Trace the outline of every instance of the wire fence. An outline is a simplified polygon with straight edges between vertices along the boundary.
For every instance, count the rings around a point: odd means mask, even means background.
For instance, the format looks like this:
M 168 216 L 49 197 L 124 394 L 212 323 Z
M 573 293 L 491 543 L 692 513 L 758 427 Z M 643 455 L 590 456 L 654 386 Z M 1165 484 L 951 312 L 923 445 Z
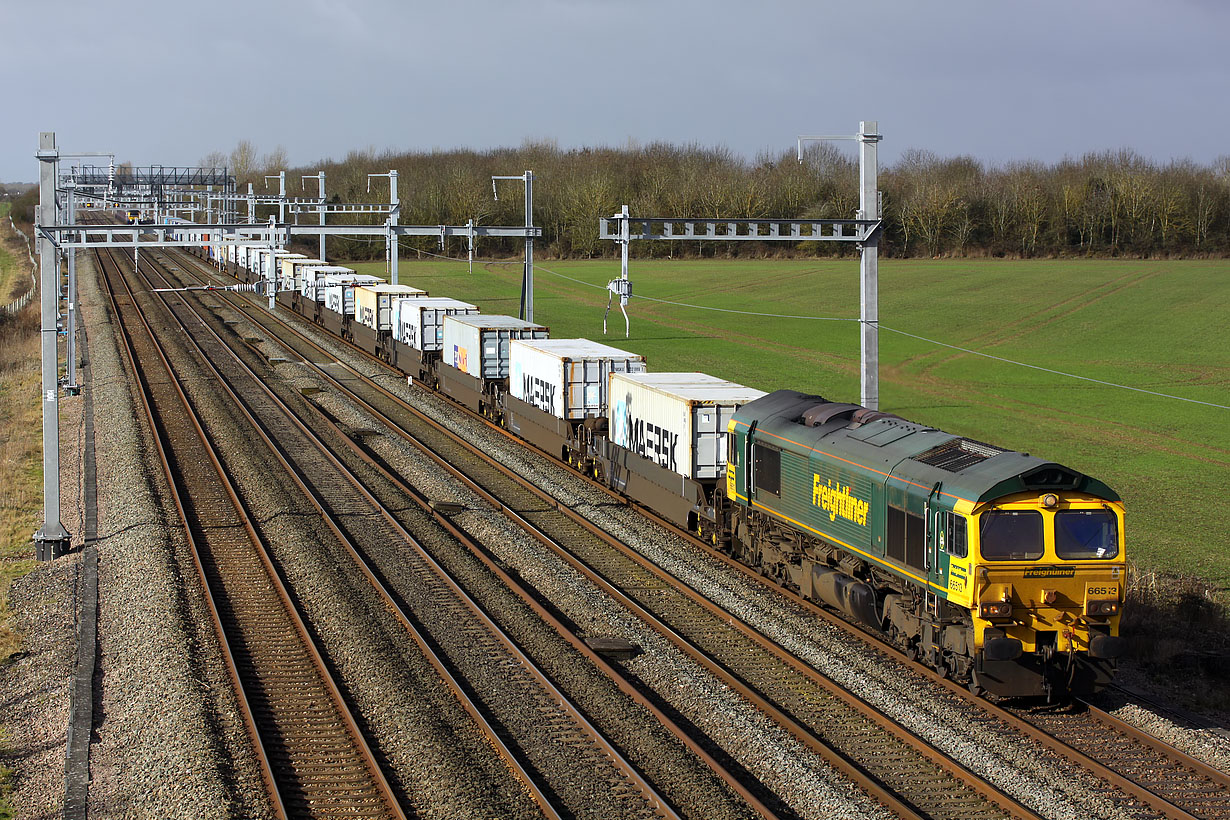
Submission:
M 12 230 L 26 242 L 28 260 L 30 265 L 30 287 L 22 296 L 1 308 L 5 313 L 14 314 L 24 309 L 34 297 L 37 291 L 37 264 L 32 249 L 30 238 L 22 231 L 18 229 L 10 216 L 9 219 Z

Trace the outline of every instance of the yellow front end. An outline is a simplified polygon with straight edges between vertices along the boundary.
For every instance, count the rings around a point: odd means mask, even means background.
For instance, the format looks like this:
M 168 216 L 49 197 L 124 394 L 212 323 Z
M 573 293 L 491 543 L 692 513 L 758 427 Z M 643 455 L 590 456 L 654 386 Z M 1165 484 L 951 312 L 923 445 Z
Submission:
M 950 600 L 968 607 L 972 616 L 975 649 L 984 652 L 986 673 L 1001 676 L 1019 674 L 1006 666 L 1010 661 L 1048 681 L 1079 689 L 1098 689 L 1109 677 L 1123 645 L 1118 636 L 1126 581 L 1123 504 L 1077 493 L 1017 494 L 966 510 L 969 517 L 970 547 L 966 561 L 954 568 L 968 579 L 958 597 L 949 589 Z M 1084 685 L 1076 685 L 1081 678 L 1089 678 Z

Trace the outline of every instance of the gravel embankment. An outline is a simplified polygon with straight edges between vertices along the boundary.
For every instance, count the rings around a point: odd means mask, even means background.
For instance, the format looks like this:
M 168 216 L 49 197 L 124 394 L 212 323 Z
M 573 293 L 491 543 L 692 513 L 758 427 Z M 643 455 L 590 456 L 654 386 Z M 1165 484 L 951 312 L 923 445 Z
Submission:
M 44 563 L 12 585 L 9 600 L 16 630 L 22 635 L 22 650 L 0 670 L 0 764 L 13 770 L 11 802 L 21 817 L 53 817 L 62 814 L 65 796 L 65 750 L 71 698 L 71 677 L 74 665 L 76 592 L 80 554 L 74 553 L 51 563 Z M 61 522 L 71 529 L 71 517 Z

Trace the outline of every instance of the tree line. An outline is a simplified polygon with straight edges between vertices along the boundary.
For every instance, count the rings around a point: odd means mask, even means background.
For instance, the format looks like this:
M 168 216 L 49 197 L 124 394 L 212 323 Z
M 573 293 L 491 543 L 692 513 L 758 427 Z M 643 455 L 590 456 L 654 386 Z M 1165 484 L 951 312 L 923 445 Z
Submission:
M 857 160 L 826 144 L 809 148 L 801 165 L 792 152 L 746 160 L 723 148 L 659 144 L 562 150 L 550 142 L 531 142 L 515 148 L 397 153 L 353 152 L 344 159 L 294 170 L 294 177 L 324 169 L 331 198 L 343 201 L 387 201 L 387 180 L 373 180 L 369 193 L 367 174 L 398 169 L 402 224 L 463 224 L 472 217 L 480 224 L 523 225 L 524 205 L 517 183 L 502 183 L 499 200 L 493 199 L 490 176 L 535 171 L 534 222 L 543 228 L 542 252 L 558 257 L 577 258 L 615 255 L 615 244 L 598 240 L 598 221 L 627 204 L 634 216 L 713 218 L 851 218 L 858 209 Z M 912 150 L 880 172 L 884 225 L 882 254 L 901 257 L 970 256 L 1050 257 L 1101 256 L 1223 256 L 1230 252 L 1230 156 L 1207 166 L 1184 160 L 1158 164 L 1127 150 L 1095 153 L 1054 163 L 1022 162 L 990 167 L 971 157 L 944 158 L 928 151 Z M 633 244 L 636 256 L 827 254 L 854 253 L 853 248 L 835 243 L 734 243 L 685 241 Z M 382 256 L 381 244 L 350 242 L 336 247 L 344 256 Z M 435 238 L 406 238 L 402 247 L 437 251 Z M 518 243 L 490 240 L 485 252 L 518 252 Z
M 314 180 L 301 191 L 300 176 L 324 169 L 331 201 L 388 202 L 388 179 L 368 180 L 367 174 L 398 170 L 402 224 L 524 224 L 524 203 L 516 182 L 501 183 L 499 200 L 492 198 L 491 176 L 535 171 L 534 222 L 544 230 L 538 252 L 561 258 L 612 256 L 618 249 L 598 239 L 598 221 L 627 204 L 634 216 L 713 218 L 851 218 L 858 210 L 857 161 L 828 143 L 811 146 L 800 164 L 792 152 L 745 159 L 722 147 L 663 144 L 563 149 L 549 141 L 534 141 L 515 147 L 478 151 L 463 149 L 397 153 L 368 150 L 286 171 L 291 196 L 315 195 Z M 1095 153 L 1050 164 L 1030 161 L 989 166 L 970 156 L 949 158 L 914 149 L 880 171 L 884 226 L 880 252 L 895 257 L 976 256 L 1043 257 L 1116 256 L 1221 257 L 1230 253 L 1230 155 L 1205 166 L 1186 160 L 1158 164 L 1127 149 Z M 856 252 L 844 243 L 679 242 L 633 243 L 634 256 L 840 255 Z M 211 153 L 200 164 L 227 166 L 238 178 L 242 192 L 251 181 L 259 192 L 267 190 L 264 176 L 287 167 L 283 147 L 261 156 L 250 141 L 241 141 L 230 154 Z M 341 258 L 380 258 L 383 242 L 330 239 L 331 255 Z M 519 242 L 487 239 L 477 248 L 480 255 L 519 254 Z M 436 238 L 403 238 L 402 248 L 439 252 Z M 377 222 L 377 217 L 336 217 L 331 222 Z M 446 250 L 452 255 L 464 251 L 456 238 Z

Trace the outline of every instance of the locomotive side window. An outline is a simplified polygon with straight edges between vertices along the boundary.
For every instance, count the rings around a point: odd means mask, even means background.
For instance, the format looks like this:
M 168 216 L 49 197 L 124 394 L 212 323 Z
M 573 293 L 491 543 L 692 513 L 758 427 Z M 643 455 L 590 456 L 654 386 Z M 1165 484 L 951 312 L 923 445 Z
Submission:
M 1038 511 L 1026 510 L 1000 510 L 984 513 L 980 519 L 980 548 L 982 557 L 987 560 L 1036 560 L 1042 557 L 1044 550 L 1042 515 Z
M 738 455 L 738 448 L 736 445 L 736 438 L 735 433 L 731 432 L 728 435 L 728 445 L 727 449 L 728 459 L 728 463 L 732 465 L 737 466 L 739 462 Z
M 781 491 L 781 451 L 757 444 L 754 447 L 754 479 L 757 492 L 763 492 L 779 496 Z
M 966 518 L 953 512 L 944 512 L 945 551 L 954 558 L 965 558 L 968 554 Z
M 1104 510 L 1063 510 L 1055 515 L 1055 547 L 1058 558 L 1071 560 L 1084 559 L 1111 559 L 1117 556 L 1119 550 L 1116 515 Z

